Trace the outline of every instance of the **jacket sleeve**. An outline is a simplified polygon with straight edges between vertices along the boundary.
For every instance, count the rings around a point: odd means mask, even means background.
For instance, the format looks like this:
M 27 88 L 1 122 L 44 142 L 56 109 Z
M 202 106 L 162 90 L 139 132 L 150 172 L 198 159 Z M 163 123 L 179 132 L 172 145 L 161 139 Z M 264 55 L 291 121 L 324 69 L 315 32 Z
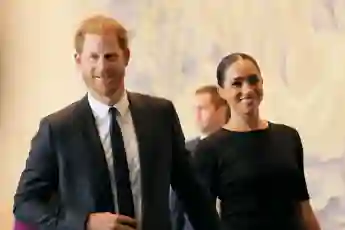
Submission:
M 220 223 L 218 213 L 217 213 L 215 204 L 212 200 L 208 188 L 207 190 L 197 178 L 196 173 L 192 167 L 189 159 L 190 155 L 185 148 L 185 140 L 178 116 L 172 102 L 169 107 L 169 113 L 171 120 L 171 124 L 173 156 L 173 163 L 171 177 L 172 186 L 178 197 L 183 203 L 191 223 L 196 230 L 216 230 L 220 229 Z
M 68 210 L 64 209 L 59 201 L 59 194 L 58 189 L 59 185 L 59 166 L 57 158 L 57 154 L 55 150 L 53 136 L 50 123 L 46 118 L 41 120 L 39 128 L 36 134 L 32 140 L 29 154 L 24 171 L 22 172 L 14 199 L 14 206 L 13 211 L 16 219 L 25 223 L 32 224 L 40 229 L 47 230 L 84 230 L 87 217 L 87 213 L 82 213 L 75 210 Z

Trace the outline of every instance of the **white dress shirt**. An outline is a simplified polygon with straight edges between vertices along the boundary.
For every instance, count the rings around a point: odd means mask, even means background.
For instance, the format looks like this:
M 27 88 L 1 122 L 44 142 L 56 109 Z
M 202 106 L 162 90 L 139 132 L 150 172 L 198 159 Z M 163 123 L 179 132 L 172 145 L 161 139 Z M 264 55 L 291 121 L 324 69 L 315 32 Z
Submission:
M 135 214 L 137 221 L 141 222 L 141 205 L 142 201 L 140 169 L 139 155 L 137 138 L 130 110 L 129 109 L 129 103 L 127 93 L 125 93 L 118 103 L 113 106 L 118 110 L 120 115 L 117 116 L 117 120 L 121 129 L 124 143 L 130 175 L 131 186 L 132 190 Z M 115 210 L 118 213 L 118 207 L 115 174 L 113 164 L 114 164 L 110 136 L 110 126 L 111 116 L 109 112 L 109 106 L 104 104 L 97 100 L 88 93 L 88 100 L 94 116 L 99 135 L 104 151 L 109 170 L 112 190 Z

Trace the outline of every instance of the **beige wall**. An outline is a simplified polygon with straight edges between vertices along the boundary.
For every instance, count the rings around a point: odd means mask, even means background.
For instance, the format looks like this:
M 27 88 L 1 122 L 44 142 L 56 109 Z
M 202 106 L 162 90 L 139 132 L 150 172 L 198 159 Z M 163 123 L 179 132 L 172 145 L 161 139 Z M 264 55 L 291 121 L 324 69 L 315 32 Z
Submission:
M 317 0 L 293 1 L 288 0 L 274 1 L 247 0 L 237 1 L 219 0 L 216 6 L 213 0 L 193 1 L 178 0 L 170 1 L 152 0 L 150 6 L 146 0 L 76 0 L 72 1 L 64 0 L 2 0 L 0 10 L 2 27 L 0 44 L 1 53 L 0 78 L 0 186 L 0 217 L 1 229 L 11 229 L 11 212 L 13 192 L 27 156 L 30 140 L 37 128 L 38 122 L 41 117 L 77 99 L 85 92 L 73 63 L 72 35 L 77 22 L 86 15 L 97 12 L 105 12 L 120 18 L 130 30 L 133 58 L 131 62 L 127 82 L 130 88 L 168 97 L 176 103 L 186 135 L 190 137 L 196 134 L 191 107 L 191 94 L 196 87 L 202 84 L 214 82 L 215 67 L 220 57 L 230 52 L 237 51 L 249 52 L 257 58 L 263 69 L 265 81 L 265 99 L 262 113 L 271 120 L 288 124 L 298 128 L 304 142 L 308 185 L 313 198 L 312 202 L 326 230 L 342 230 L 345 223 L 345 184 L 344 180 L 345 148 L 345 89 L 345 26 L 344 1 L 334 1 Z
M 20 173 L 24 165 L 31 138 L 36 130 L 39 118 L 80 97 L 83 93 L 83 87 L 76 73 L 73 61 L 73 33 L 77 22 L 88 14 L 100 12 L 107 12 L 107 2 L 100 0 L 95 1 L 79 0 L 70 1 L 66 0 L 50 1 L 42 0 L 29 1 L 23 0 L 6 0 L 1 3 L 1 11 L 6 12 L 5 19 L 5 27 L 1 27 L 2 38 L 1 51 L 2 56 L 0 82 L 1 87 L 0 96 L 0 137 L 1 142 L 0 149 L 1 158 L 0 165 L 1 169 L 0 210 L 0 217 L 1 229 L 11 229 L 11 221 L 12 197 Z

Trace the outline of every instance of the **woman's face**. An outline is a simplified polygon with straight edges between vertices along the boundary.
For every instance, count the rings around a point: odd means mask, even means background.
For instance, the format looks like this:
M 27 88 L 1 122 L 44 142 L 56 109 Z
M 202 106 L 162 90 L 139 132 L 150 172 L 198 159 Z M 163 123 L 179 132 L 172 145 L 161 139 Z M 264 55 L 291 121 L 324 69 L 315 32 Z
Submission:
M 220 88 L 220 93 L 223 98 L 228 101 L 232 112 L 233 111 L 240 115 L 244 115 L 249 116 L 256 113 L 261 102 L 263 97 L 263 81 L 260 72 L 256 66 L 250 60 L 244 59 L 239 59 L 226 69 L 224 75 L 224 81 L 223 88 Z

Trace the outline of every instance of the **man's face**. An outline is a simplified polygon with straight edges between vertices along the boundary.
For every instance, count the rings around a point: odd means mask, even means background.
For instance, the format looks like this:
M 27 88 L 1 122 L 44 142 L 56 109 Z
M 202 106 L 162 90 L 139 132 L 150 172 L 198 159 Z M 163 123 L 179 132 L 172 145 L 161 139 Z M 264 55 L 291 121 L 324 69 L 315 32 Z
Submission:
M 195 99 L 196 119 L 197 125 L 201 133 L 207 134 L 214 131 L 219 128 L 224 124 L 225 116 L 225 111 L 223 107 L 217 108 L 213 103 L 211 94 L 207 93 L 198 93 L 200 94 L 196 94 Z
M 85 37 L 82 52 L 76 55 L 76 62 L 81 72 L 84 81 L 89 90 L 96 96 L 100 98 L 111 98 L 116 92 L 124 90 L 124 82 L 125 70 L 129 60 L 129 51 L 121 49 L 119 45 L 117 36 L 113 33 L 99 35 L 97 34 L 86 34 Z

